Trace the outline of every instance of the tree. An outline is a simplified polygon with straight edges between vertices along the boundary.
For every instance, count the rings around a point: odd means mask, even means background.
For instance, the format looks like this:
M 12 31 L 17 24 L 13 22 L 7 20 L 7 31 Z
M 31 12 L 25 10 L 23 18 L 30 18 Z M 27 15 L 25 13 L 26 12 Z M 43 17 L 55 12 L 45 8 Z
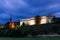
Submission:
M 40 16 L 38 15 L 34 17 L 36 18 L 35 19 L 36 25 L 40 24 Z
M 53 22 L 51 23 L 54 23 L 56 22 L 56 17 L 54 15 L 51 21 Z

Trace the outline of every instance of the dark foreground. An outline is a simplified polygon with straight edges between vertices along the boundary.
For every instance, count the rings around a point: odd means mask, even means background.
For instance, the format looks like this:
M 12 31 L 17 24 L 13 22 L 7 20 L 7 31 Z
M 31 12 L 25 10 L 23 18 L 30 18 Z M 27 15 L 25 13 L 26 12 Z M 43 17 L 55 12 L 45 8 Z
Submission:
M 39 37 L 27 38 L 29 37 L 21 38 L 12 38 L 8 37 L 10 38 L 7 37 L 3 38 L 5 37 L 0 37 L 0 40 L 60 40 L 60 37 Z
M 15 29 L 7 28 L 0 29 L 0 37 L 27 37 L 29 35 L 35 36 L 38 35 L 47 35 L 48 33 L 48 35 L 52 34 L 53 35 L 54 34 L 59 36 L 60 34 L 60 24 L 46 24 L 42 25 L 38 25 L 28 26 L 23 26 L 19 28 Z

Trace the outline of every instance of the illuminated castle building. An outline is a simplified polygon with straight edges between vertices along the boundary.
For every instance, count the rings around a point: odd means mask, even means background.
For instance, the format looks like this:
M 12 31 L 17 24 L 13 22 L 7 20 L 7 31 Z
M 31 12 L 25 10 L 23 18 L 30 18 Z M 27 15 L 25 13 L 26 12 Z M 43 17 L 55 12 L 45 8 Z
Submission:
M 39 18 L 40 20 L 37 19 L 37 20 L 36 22 L 36 20 L 35 17 L 31 18 L 23 19 L 20 20 L 20 27 L 24 22 L 25 24 L 26 25 L 35 25 L 36 23 L 38 20 L 40 22 L 38 23 L 41 24 L 51 23 L 51 21 L 53 17 L 51 14 L 48 14 L 48 16 L 39 16 Z

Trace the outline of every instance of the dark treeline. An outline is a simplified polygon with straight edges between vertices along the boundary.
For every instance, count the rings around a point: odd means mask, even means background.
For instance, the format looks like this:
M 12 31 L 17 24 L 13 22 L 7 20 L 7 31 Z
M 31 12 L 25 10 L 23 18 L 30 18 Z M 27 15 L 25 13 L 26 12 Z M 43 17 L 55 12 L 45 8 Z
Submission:
M 45 25 L 40 25 L 28 26 L 24 26 L 24 25 L 16 30 L 14 29 L 0 29 L 0 37 L 26 37 L 28 35 L 32 35 L 33 36 L 37 35 L 50 34 L 60 34 L 60 24 L 43 24 Z

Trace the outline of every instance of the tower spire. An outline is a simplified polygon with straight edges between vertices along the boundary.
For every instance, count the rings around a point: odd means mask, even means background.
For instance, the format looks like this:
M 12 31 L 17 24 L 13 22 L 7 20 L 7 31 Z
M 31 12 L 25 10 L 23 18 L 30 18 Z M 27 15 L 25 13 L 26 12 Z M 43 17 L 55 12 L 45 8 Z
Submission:
M 10 22 L 12 22 L 12 17 L 10 15 Z

